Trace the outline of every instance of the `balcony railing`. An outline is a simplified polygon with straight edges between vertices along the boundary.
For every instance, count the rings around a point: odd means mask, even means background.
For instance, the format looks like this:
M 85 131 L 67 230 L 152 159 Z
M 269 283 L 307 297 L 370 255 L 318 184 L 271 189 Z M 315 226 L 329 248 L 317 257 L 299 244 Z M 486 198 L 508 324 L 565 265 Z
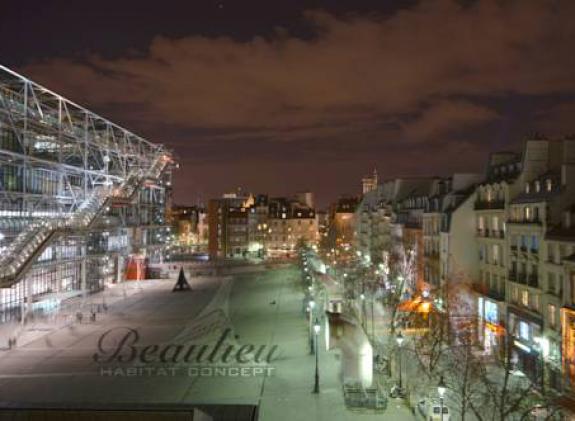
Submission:
M 535 224 L 540 225 L 541 221 L 539 217 L 535 218 L 529 218 L 531 219 L 523 218 L 512 218 L 507 221 L 508 223 L 513 224 Z
M 476 201 L 474 207 L 475 210 L 480 210 L 499 209 L 503 209 L 505 208 L 505 204 L 503 200 L 498 200 L 494 201 Z
M 489 296 L 488 297 L 498 301 L 504 301 L 505 299 L 505 293 L 504 291 L 500 291 L 496 289 L 489 289 L 486 293 L 485 295 Z
M 472 282 L 472 288 L 477 292 L 488 297 L 498 301 L 505 301 L 505 292 L 497 289 L 492 288 L 488 288 L 487 286 L 480 282 Z
M 477 231 L 477 236 L 481 237 L 492 238 L 505 238 L 505 234 L 503 230 L 487 229 L 482 229 L 478 228 Z

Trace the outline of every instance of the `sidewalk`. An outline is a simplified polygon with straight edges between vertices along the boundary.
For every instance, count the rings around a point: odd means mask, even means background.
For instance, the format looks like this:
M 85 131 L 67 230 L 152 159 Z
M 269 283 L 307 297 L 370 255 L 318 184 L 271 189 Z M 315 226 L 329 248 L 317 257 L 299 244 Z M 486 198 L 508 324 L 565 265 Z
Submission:
M 342 420 L 361 419 L 366 421 L 387 419 L 392 420 L 411 420 L 415 419 L 401 401 L 390 400 L 387 408 L 383 413 L 367 410 L 351 411 L 346 408 L 343 397 L 341 356 L 339 351 L 326 351 L 326 325 L 322 326 L 322 330 L 319 336 L 320 348 L 319 362 L 320 374 L 320 394 L 312 394 L 314 384 L 315 358 L 309 353 L 308 324 L 301 311 L 301 304 L 303 292 L 288 284 L 298 282 L 291 280 L 284 283 L 275 322 L 275 336 L 274 341 L 282 351 L 282 357 L 275 362 L 276 374 L 264 382 L 260 405 L 260 419 L 264 421 L 273 420 Z

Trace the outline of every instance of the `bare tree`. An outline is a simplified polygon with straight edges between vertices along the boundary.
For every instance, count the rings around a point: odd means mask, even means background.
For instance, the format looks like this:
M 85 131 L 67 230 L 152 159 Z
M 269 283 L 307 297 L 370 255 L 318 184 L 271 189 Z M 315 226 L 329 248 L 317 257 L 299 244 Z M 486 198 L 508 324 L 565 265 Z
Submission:
M 482 361 L 473 354 L 474 345 L 473 332 L 467 331 L 462 333 L 458 339 L 457 344 L 449 347 L 448 361 L 444 374 L 446 383 L 453 401 L 453 406 L 458 410 L 461 420 L 465 421 L 469 413 L 473 413 L 473 404 L 476 407 L 482 407 L 485 401 L 484 388 L 482 380 L 486 375 L 486 368 Z

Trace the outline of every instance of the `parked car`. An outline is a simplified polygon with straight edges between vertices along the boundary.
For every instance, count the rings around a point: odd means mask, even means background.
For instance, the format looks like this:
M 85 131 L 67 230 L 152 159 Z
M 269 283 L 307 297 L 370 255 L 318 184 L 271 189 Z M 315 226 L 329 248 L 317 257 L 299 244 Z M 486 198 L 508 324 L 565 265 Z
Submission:
M 443 408 L 443 418 L 441 413 L 442 411 L 442 407 L 439 401 L 433 400 L 423 399 L 419 401 L 417 406 L 420 413 L 425 419 L 427 421 L 449 421 L 450 417 L 450 411 L 448 407 L 444 403 Z

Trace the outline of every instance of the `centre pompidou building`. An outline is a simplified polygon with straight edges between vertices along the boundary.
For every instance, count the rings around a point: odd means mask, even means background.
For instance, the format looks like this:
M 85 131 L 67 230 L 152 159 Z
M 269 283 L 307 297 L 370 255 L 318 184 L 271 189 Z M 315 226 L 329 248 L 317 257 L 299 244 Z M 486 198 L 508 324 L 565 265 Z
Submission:
M 152 143 L 0 65 L 0 324 L 24 322 L 29 318 L 55 311 L 69 298 L 101 290 L 107 285 L 145 277 L 145 262 L 158 262 L 170 235 L 165 213 L 170 201 L 172 169 L 175 165 L 171 152 L 161 145 Z

